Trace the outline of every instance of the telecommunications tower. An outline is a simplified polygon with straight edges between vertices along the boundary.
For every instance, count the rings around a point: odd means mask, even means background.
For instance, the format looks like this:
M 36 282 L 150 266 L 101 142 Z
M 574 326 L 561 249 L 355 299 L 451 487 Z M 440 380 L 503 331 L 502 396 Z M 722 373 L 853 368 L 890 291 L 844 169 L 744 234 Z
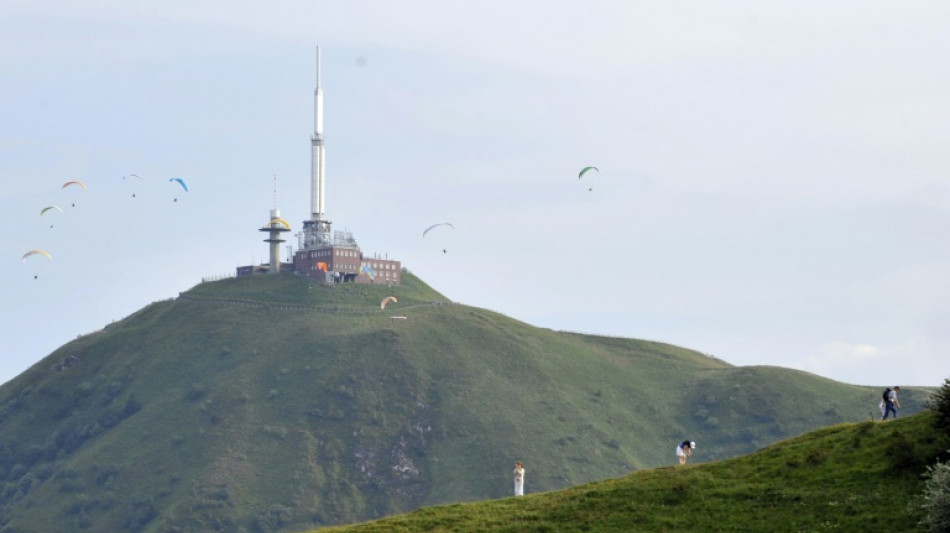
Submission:
M 323 123 L 323 93 L 320 77 L 320 48 L 316 46 L 316 87 L 314 93 L 314 130 L 311 137 L 311 215 L 309 221 L 305 219 L 299 245 L 301 250 L 309 250 L 332 245 L 331 228 L 332 222 L 326 218 L 324 205 L 325 199 L 325 153 Z

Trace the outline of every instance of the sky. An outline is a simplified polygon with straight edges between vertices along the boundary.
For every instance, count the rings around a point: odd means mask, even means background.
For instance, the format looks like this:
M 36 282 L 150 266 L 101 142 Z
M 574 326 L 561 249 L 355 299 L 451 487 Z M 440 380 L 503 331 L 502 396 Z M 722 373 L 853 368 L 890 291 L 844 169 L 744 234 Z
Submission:
M 860 385 L 939 385 L 950 376 L 950 73 L 950 3 L 937 1 L 563 1 L 279 1 L 4 0 L 0 7 L 0 228 L 0 382 L 8 381 L 69 341 L 210 279 L 233 275 L 237 266 L 268 261 L 261 228 L 275 204 L 298 231 L 309 214 L 310 161 L 316 45 L 320 45 L 326 140 L 326 210 L 335 230 L 351 231 L 365 254 L 396 259 L 446 297 L 545 328 L 672 343 L 739 365 L 778 365 Z M 422 238 L 422 229 L 446 221 L 456 228 L 437 242 Z M 45 249 L 53 258 L 21 256 L 30 249 Z M 80 179 L 88 189 L 62 184 Z M 187 193 L 171 178 L 186 180 Z

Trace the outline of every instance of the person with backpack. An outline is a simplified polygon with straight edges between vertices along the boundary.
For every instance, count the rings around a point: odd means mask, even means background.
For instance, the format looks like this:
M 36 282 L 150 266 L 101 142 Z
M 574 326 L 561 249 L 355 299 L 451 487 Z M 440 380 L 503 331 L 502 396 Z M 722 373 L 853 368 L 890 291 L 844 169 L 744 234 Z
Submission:
M 895 386 L 893 389 L 889 387 L 885 389 L 882 395 L 882 399 L 884 404 L 884 409 L 882 417 L 882 421 L 887 419 L 889 414 L 893 412 L 893 418 L 898 418 L 898 411 L 901 407 L 898 398 L 898 392 L 901 390 L 899 386 Z
M 692 454 L 692 450 L 695 449 L 696 443 L 688 440 L 686 440 L 677 446 L 676 453 L 680 465 L 685 464 L 687 460 Z

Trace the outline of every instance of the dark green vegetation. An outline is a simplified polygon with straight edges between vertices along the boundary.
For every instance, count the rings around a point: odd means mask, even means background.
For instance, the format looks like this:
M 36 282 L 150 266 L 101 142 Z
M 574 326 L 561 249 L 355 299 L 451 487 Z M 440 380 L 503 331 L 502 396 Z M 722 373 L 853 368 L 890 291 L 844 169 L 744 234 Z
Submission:
M 935 428 L 946 433 L 950 433 L 950 378 L 946 378 L 941 387 L 938 387 L 928 399 L 926 404 L 928 408 L 936 414 L 934 424 Z
M 621 532 L 708 531 L 805 532 L 833 530 L 848 531 L 916 531 L 923 516 L 919 497 L 922 487 L 921 473 L 941 455 L 946 457 L 950 439 L 930 428 L 933 413 L 922 413 L 913 417 L 885 422 L 862 422 L 836 425 L 794 438 L 745 456 L 697 466 L 661 468 L 637 472 L 618 479 L 597 482 L 555 492 L 467 504 L 459 504 L 427 508 L 409 514 L 358 525 L 320 530 L 336 533 L 451 531 L 459 533 L 496 532 Z
M 924 522 L 929 531 L 936 533 L 950 531 L 950 461 L 943 461 L 930 466 L 924 475 L 925 481 L 922 499 L 922 506 L 926 515 Z M 928 398 L 927 407 L 933 414 L 933 429 L 940 434 L 950 436 L 950 378 L 947 378 L 941 386 Z
M 770 367 L 736 367 L 696 352 L 660 343 L 565 333 L 536 328 L 490 311 L 454 304 L 407 272 L 402 287 L 342 285 L 331 289 L 291 275 L 234 278 L 199 285 L 174 300 L 155 303 L 101 331 L 67 344 L 0 389 L 0 531 L 297 531 L 316 526 L 357 522 L 435 504 L 502 498 L 511 493 L 510 465 L 518 459 L 527 464 L 527 493 L 554 490 L 673 463 L 675 443 L 687 438 L 697 441 L 700 462 L 736 456 L 815 428 L 876 417 L 881 387 L 857 387 L 790 370 Z M 921 410 L 924 394 L 905 387 L 901 399 L 905 413 Z M 389 294 L 400 300 L 381 311 L 378 303 Z

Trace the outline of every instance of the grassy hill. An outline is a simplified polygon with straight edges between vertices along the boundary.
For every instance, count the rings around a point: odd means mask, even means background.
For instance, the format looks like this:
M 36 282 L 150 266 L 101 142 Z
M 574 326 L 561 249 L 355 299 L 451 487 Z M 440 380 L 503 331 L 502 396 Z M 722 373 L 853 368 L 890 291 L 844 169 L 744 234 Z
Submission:
M 778 443 L 748 455 L 713 463 L 639 471 L 618 479 L 596 482 L 559 491 L 490 501 L 426 508 L 412 513 L 359 525 L 321 529 L 321 533 L 501 532 L 508 531 L 530 532 L 731 531 L 792 532 L 837 530 L 848 531 L 917 531 L 921 517 L 918 498 L 924 485 L 920 474 L 940 456 L 946 461 L 950 439 L 931 430 L 931 413 L 884 423 L 869 421 L 836 425 Z
M 235 278 L 201 284 L 172 300 L 155 303 L 99 332 L 72 341 L 0 388 L 0 531 L 298 531 L 309 527 L 357 522 L 435 504 L 500 498 L 510 494 L 509 471 L 516 459 L 529 464 L 531 491 L 555 490 L 672 463 L 674 444 L 687 437 L 698 442 L 704 461 L 732 457 L 814 428 L 871 417 L 880 389 L 846 385 L 801 372 L 771 367 L 736 367 L 693 351 L 658 343 L 543 330 L 490 311 L 452 303 L 409 273 L 400 287 L 314 284 L 293 275 Z M 907 389 L 901 398 L 907 412 L 919 410 L 924 395 Z M 399 299 L 382 310 L 379 301 L 391 294 Z

